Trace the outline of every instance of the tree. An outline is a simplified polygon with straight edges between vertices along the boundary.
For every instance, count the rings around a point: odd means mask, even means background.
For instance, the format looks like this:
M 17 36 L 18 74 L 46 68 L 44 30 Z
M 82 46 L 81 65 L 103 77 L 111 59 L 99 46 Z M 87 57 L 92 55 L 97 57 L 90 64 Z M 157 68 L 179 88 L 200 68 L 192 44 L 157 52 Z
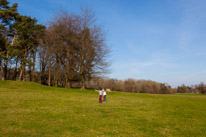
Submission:
M 1 64 L 3 59 L 4 65 L 4 75 L 2 76 L 2 80 L 7 79 L 7 69 L 9 57 L 9 52 L 11 48 L 11 46 L 13 46 L 16 35 L 15 28 L 14 30 L 13 25 L 18 15 L 17 10 L 18 5 L 19 4 L 15 3 L 11 6 L 9 6 L 9 2 L 6 0 L 1 0 L 0 3 L 0 19 L 1 23 L 0 25 L 1 41 L 0 58 Z
M 102 73 L 105 68 L 107 63 L 105 59 L 107 54 L 108 49 L 104 41 L 105 41 L 103 33 L 100 28 L 95 24 L 94 19 L 91 12 L 87 9 L 82 10 L 82 14 L 78 15 L 73 13 L 61 12 L 54 17 L 51 21 L 46 33 L 47 33 L 44 41 L 45 45 L 45 50 L 49 50 L 48 54 L 54 56 L 54 64 L 53 73 L 55 86 L 57 86 L 58 81 L 64 81 L 63 84 L 66 88 L 70 88 L 70 81 L 81 81 L 81 85 L 82 89 L 85 89 L 85 81 L 89 80 L 93 77 Z M 51 68 L 49 66 L 49 78 L 50 76 L 50 72 Z M 50 50 L 54 48 L 56 50 Z
M 75 69 L 75 54 L 77 50 L 76 45 L 78 30 L 79 26 L 78 25 L 79 18 L 77 15 L 70 13 L 72 14 L 70 14 L 66 12 L 61 12 L 55 19 L 52 24 L 52 26 L 54 29 L 54 34 L 55 32 L 58 36 L 57 38 L 60 42 L 61 43 L 57 45 L 60 46 L 61 46 L 65 49 L 61 55 L 60 59 L 65 71 L 65 87 L 68 88 L 70 87 L 70 81 L 75 72 L 74 70 L 73 72 L 71 71 Z M 59 48 L 61 47 L 57 47 Z
M 20 52 L 21 50 L 20 57 L 21 61 L 20 68 L 19 80 L 21 80 L 23 76 L 23 81 L 25 77 L 24 78 L 25 73 L 26 65 L 30 64 L 31 66 L 31 62 L 27 58 L 30 52 L 34 51 L 37 49 L 38 43 L 38 36 L 39 38 L 41 34 L 42 35 L 45 28 L 43 25 L 41 25 L 37 24 L 37 20 L 32 18 L 28 16 L 19 16 L 18 15 L 17 20 L 14 24 L 15 30 L 16 28 L 18 42 L 16 43 L 19 47 Z
M 199 93 L 205 94 L 206 92 L 206 86 L 202 81 L 200 84 L 195 87 L 199 90 Z
M 105 70 L 108 66 L 108 62 L 105 60 L 109 52 L 107 45 L 105 43 L 105 39 L 104 34 L 101 28 L 102 27 L 97 26 L 95 17 L 93 12 L 86 7 L 81 9 L 82 12 L 80 16 L 81 22 L 80 21 L 81 28 L 79 44 L 80 48 L 79 53 L 80 58 L 79 59 L 80 72 L 81 82 L 81 89 L 84 90 L 85 88 L 85 80 L 90 80 L 93 76 L 106 72 Z

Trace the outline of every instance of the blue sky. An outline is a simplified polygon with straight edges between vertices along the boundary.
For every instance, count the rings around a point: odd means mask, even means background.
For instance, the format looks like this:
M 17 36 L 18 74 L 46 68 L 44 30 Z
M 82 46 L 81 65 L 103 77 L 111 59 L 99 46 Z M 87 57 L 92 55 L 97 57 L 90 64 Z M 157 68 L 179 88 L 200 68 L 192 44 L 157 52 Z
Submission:
M 107 44 L 112 50 L 110 59 L 111 61 L 111 72 L 108 76 L 112 78 L 122 79 L 133 78 L 138 79 L 153 80 L 159 82 L 167 83 L 175 87 L 184 83 L 187 85 L 197 84 L 201 82 L 206 82 L 206 0 L 8 0 L 12 3 L 17 2 L 19 5 L 19 12 L 24 15 L 28 15 L 34 17 L 44 24 L 56 13 L 62 9 L 67 10 L 70 12 L 78 12 L 80 7 L 85 5 L 94 10 L 98 21 L 108 33 L 107 34 Z

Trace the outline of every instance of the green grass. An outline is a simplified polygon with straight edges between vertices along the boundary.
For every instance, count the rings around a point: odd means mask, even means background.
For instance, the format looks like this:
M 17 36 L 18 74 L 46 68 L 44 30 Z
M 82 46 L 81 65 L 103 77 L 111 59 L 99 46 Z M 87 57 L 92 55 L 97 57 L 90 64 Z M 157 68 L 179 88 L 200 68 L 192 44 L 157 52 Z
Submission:
M 0 81 L 0 136 L 5 137 L 44 136 L 56 136 L 60 137 L 73 136 L 86 136 L 90 137 L 95 136 L 146 136 L 150 137 L 155 136 L 175 136 L 179 137 L 186 136 L 196 136 L 200 137 L 206 136 L 206 95 L 188 94 L 158 95 L 148 94 L 137 94 L 117 92 L 107 93 L 108 102 L 101 104 L 98 103 L 98 93 L 91 90 L 82 91 L 78 89 L 72 89 L 56 88 L 44 86 L 35 83 L 25 82 L 4 81 Z

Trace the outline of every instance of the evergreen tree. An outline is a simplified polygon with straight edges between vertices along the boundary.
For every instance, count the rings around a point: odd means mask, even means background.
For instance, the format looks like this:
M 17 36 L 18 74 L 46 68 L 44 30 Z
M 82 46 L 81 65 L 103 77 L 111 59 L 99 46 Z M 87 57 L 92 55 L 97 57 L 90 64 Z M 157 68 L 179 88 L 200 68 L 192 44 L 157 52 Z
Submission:
M 37 20 L 32 18 L 28 16 L 18 16 L 17 20 L 14 24 L 17 34 L 17 40 L 16 44 L 21 52 L 20 53 L 20 58 L 21 62 L 20 65 L 20 69 L 19 80 L 21 80 L 23 78 L 24 81 L 24 77 L 26 66 L 27 65 L 30 67 L 35 64 L 31 63 L 31 59 L 28 59 L 28 55 L 33 53 L 37 50 L 38 42 L 39 37 L 44 34 L 43 33 L 45 28 L 45 26 L 37 24 Z
M 1 44 L 0 53 L 1 65 L 3 61 L 4 63 L 4 67 L 3 65 L 4 71 L 4 73 L 2 77 L 2 80 L 7 79 L 7 72 L 8 62 L 10 55 L 11 46 L 13 45 L 15 37 L 15 29 L 13 28 L 13 24 L 15 21 L 18 15 L 17 8 L 18 4 L 16 3 L 15 3 L 11 6 L 9 6 L 9 2 L 6 0 L 1 0 L 0 3 L 0 22 L 1 22 L 0 26 L 0 30 L 1 36 L 0 34 L 1 40 Z

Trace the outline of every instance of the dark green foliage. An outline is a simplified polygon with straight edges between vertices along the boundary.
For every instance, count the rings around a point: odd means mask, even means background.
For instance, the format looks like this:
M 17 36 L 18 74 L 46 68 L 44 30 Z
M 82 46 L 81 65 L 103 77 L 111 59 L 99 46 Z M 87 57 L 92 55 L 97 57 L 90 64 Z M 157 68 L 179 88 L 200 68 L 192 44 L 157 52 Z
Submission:
M 15 29 L 18 36 L 18 40 L 15 44 L 17 45 L 19 50 L 21 50 L 21 54 L 20 55 L 22 59 L 20 59 L 24 62 L 27 62 L 28 60 L 27 58 L 28 52 L 33 51 L 33 52 L 36 51 L 38 44 L 38 38 L 42 36 L 44 32 L 45 26 L 37 24 L 37 20 L 32 18 L 28 16 L 18 16 L 17 20 L 14 24 Z M 26 53 L 27 55 L 24 58 L 24 56 Z
M 28 58 L 31 52 L 32 53 L 36 52 L 37 47 L 39 42 L 39 36 L 40 38 L 43 34 L 45 27 L 42 25 L 38 25 L 36 19 L 32 19 L 32 18 L 28 16 L 24 16 L 20 15 L 17 11 L 18 4 L 16 3 L 15 3 L 11 6 L 9 6 L 9 2 L 6 0 L 2 0 L 0 3 L 0 23 L 1 21 L 0 28 L 0 42 L 1 46 L 0 49 L 0 53 L 1 65 L 3 66 L 4 70 L 4 74 L 1 74 L 2 79 L 7 79 L 7 75 L 8 62 L 13 63 L 15 62 L 16 66 L 15 75 L 17 74 L 17 67 L 19 63 L 20 60 L 21 62 L 20 66 L 20 71 L 25 68 L 26 65 L 30 66 L 35 65 Z
M 15 32 L 15 29 L 13 28 L 13 24 L 16 20 L 17 16 L 18 16 L 17 9 L 18 4 L 16 3 L 15 3 L 11 6 L 9 6 L 9 2 L 6 0 L 2 0 L 0 4 L 0 23 L 1 21 L 0 28 L 1 45 L 0 52 L 0 57 L 1 65 L 3 60 L 4 64 L 4 74 L 2 74 L 2 79 L 7 79 L 7 74 L 8 60 L 11 59 L 10 52 L 10 44 L 12 44 L 11 42 Z
M 7 0 L 1 0 L 0 5 L 0 17 L 1 25 L 3 25 L 5 27 L 12 27 L 9 25 L 11 25 L 14 20 L 15 20 L 18 15 L 17 10 L 18 4 L 16 3 L 14 3 L 10 8 L 9 3 Z M 2 26 L 1 27 L 2 29 Z

